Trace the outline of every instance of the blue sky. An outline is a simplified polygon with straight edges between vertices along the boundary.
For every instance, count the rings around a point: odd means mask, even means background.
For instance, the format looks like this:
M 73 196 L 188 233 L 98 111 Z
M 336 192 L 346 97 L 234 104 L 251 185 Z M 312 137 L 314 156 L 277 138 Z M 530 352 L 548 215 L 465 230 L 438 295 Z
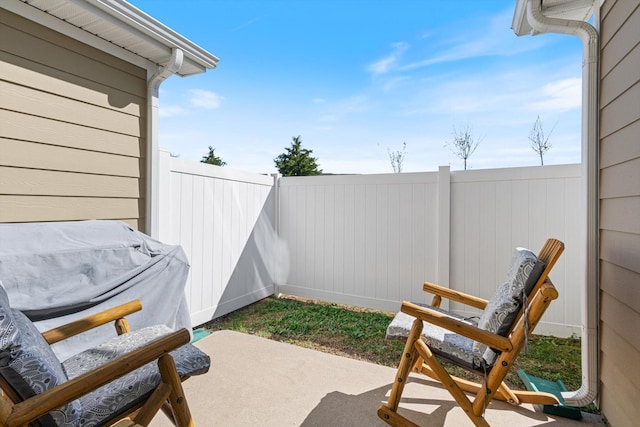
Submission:
M 160 95 L 160 147 L 189 160 L 199 161 L 211 144 L 231 168 L 260 173 L 276 172 L 273 159 L 290 145 L 292 137 L 299 134 L 325 173 L 392 173 L 388 150 L 400 150 L 406 141 L 404 172 L 430 171 L 447 164 L 454 170 L 463 169 L 463 162 L 444 145 L 452 139 L 453 128 L 471 127 L 473 137 L 483 139 L 468 161 L 469 169 L 538 165 L 539 159 L 527 139 L 538 114 L 549 136 L 552 147 L 545 155 L 545 164 L 580 163 L 581 65 L 581 44 L 577 38 L 564 35 L 515 36 L 511 28 L 515 0 L 462 1 L 393 0 L 130 0 L 133 4 L 220 58 L 217 68 L 201 75 L 184 78 L 172 77 L 162 84 Z

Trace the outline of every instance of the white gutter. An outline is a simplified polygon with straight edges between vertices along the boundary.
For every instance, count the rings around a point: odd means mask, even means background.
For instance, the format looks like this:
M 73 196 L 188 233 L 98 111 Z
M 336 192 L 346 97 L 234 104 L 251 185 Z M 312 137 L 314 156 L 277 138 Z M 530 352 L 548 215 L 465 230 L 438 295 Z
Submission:
M 597 30 L 591 25 L 584 21 L 549 18 L 542 13 L 541 6 L 542 0 L 527 0 L 526 15 L 529 25 L 538 33 L 558 33 L 579 36 L 583 42 L 582 131 L 583 178 L 586 196 L 583 200 L 586 217 L 586 234 L 587 238 L 586 259 L 586 278 L 583 296 L 582 367 L 582 386 L 578 391 L 561 393 L 568 406 L 585 406 L 593 402 L 598 394 L 598 375 L 599 347 L 598 343 L 599 303 L 599 219 L 598 108 L 598 82 L 599 38 Z
M 129 3 L 125 0 L 66 0 L 83 7 L 102 19 L 122 28 L 132 28 L 145 35 L 145 42 L 162 46 L 170 46 L 174 49 L 181 49 L 185 56 L 201 67 L 201 72 L 215 68 L 218 62 L 218 58 L 202 48 Z
M 183 51 L 178 48 L 173 48 L 171 58 L 165 65 L 158 69 L 148 78 L 147 85 L 147 120 L 146 127 L 147 131 L 146 164 L 146 178 L 147 182 L 145 200 L 145 232 L 154 238 L 159 239 L 159 175 L 158 171 L 159 159 L 158 117 L 159 105 L 159 88 L 162 82 L 175 73 L 181 68 L 183 61 Z

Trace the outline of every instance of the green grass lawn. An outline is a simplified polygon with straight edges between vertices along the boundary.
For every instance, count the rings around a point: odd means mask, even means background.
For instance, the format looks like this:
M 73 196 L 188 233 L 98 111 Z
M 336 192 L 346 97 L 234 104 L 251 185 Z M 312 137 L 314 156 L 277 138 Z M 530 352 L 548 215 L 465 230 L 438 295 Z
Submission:
M 385 340 L 385 330 L 395 313 L 389 313 L 315 301 L 308 301 L 290 297 L 270 297 L 208 323 L 204 327 L 210 331 L 227 329 L 246 333 L 334 354 L 392 367 L 396 368 L 403 349 L 403 342 Z M 529 342 L 529 355 L 521 353 L 506 380 L 509 386 L 516 389 L 524 389 L 524 385 L 516 374 L 518 369 L 524 369 L 528 374 L 552 381 L 561 380 L 569 390 L 577 390 L 581 385 L 581 341 L 576 338 L 560 338 L 534 335 Z M 462 370 L 455 370 L 454 374 L 468 378 L 474 375 Z

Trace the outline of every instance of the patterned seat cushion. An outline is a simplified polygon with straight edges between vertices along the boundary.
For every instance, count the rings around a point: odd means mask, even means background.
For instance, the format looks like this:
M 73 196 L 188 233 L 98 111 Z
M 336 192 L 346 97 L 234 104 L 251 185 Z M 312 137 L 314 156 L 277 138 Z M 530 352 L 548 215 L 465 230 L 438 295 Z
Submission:
M 160 382 L 160 375 L 156 362 L 152 362 L 80 398 L 83 410 L 80 422 L 83 427 L 100 426 L 106 424 L 118 414 L 137 404 L 146 398 Z M 145 328 L 116 337 L 98 346 L 75 355 L 63 362 L 64 368 L 71 379 L 94 369 L 119 356 L 132 351 L 172 331 L 164 325 L 159 325 Z M 174 359 L 179 375 L 183 377 L 200 374 L 207 372 L 210 365 L 210 357 L 190 343 L 170 353 Z
M 516 248 L 513 253 L 510 267 L 506 282 L 497 288 L 493 296 L 489 301 L 478 322 L 478 327 L 503 336 L 507 335 L 511 328 L 523 303 L 525 296 L 530 294 L 541 275 L 545 266 L 543 262 L 539 260 L 535 254 L 526 248 Z M 481 343 L 475 342 L 473 348 L 474 354 L 479 355 L 486 366 L 492 366 L 500 353 Z
M 488 302 L 478 321 L 478 327 L 485 330 L 504 336 L 508 333 L 521 304 L 511 296 L 511 284 L 507 281 L 497 288 L 493 296 Z M 474 342 L 473 347 L 473 353 L 480 358 L 484 366 L 492 366 L 499 354 L 484 344 L 478 342 Z
M 10 308 L 8 297 L 0 282 L 0 373 L 22 399 L 27 399 L 89 371 L 115 358 L 138 348 L 173 331 L 164 325 L 148 327 L 114 338 L 99 346 L 76 355 L 61 364 L 41 334 L 22 312 Z M 42 417 L 38 420 L 43 427 L 84 427 L 105 425 L 119 414 L 146 398 L 161 381 L 156 362 L 152 362 Z M 210 364 L 210 357 L 189 343 L 171 352 L 180 377 L 202 374 L 208 371 Z
M 417 304 L 438 311 L 456 319 L 491 332 L 506 336 L 510 329 L 523 303 L 523 294 L 528 295 L 535 285 L 544 269 L 544 264 L 530 250 L 522 248 L 516 248 L 513 254 L 507 281 L 498 287 L 479 318 L 478 323 L 442 309 L 422 304 Z M 491 368 L 500 353 L 483 344 L 424 321 L 422 336 L 433 352 L 471 369 L 479 370 L 483 368 Z M 397 339 L 406 340 L 415 318 L 400 311 L 394 318 L 387 329 L 387 339 Z
M 22 399 L 26 399 L 35 395 L 41 393 L 67 381 L 67 376 L 60 362 L 40 333 L 33 324 L 22 312 L 10 308 L 8 298 L 4 289 L 0 283 L 0 374 Z M 79 420 L 82 410 L 79 401 L 74 401 L 38 419 L 43 426 L 59 426 L 70 427 L 79 425 Z
M 427 322 L 423 322 L 423 327 L 422 336 L 433 352 L 464 366 L 475 369 L 478 362 L 473 352 L 473 347 L 474 341 L 468 338 Z M 403 312 L 398 312 L 388 327 L 386 334 L 386 339 L 391 340 L 399 340 L 406 341 L 415 318 Z M 437 311 L 457 320 L 461 321 L 470 325 L 476 326 L 476 322 L 472 319 L 468 318 L 464 318 L 458 315 L 439 308 L 424 304 L 418 304 L 419 305 Z

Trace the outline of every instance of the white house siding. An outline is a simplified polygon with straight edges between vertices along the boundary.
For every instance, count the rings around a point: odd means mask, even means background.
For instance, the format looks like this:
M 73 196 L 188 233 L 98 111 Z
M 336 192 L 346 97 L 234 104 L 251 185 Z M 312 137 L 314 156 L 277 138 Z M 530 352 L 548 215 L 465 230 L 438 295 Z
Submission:
M 122 219 L 138 229 L 144 228 L 144 165 L 145 145 L 146 71 L 89 46 L 55 32 L 0 8 L 0 222 L 20 222 L 98 219 Z
M 613 426 L 636 425 L 640 415 L 637 398 L 640 394 L 640 315 L 640 30 L 640 1 L 608 0 L 601 6 L 601 55 L 600 130 L 600 178 L 601 288 L 600 297 L 601 319 L 600 325 L 601 349 L 601 389 L 600 404 L 603 412 Z

